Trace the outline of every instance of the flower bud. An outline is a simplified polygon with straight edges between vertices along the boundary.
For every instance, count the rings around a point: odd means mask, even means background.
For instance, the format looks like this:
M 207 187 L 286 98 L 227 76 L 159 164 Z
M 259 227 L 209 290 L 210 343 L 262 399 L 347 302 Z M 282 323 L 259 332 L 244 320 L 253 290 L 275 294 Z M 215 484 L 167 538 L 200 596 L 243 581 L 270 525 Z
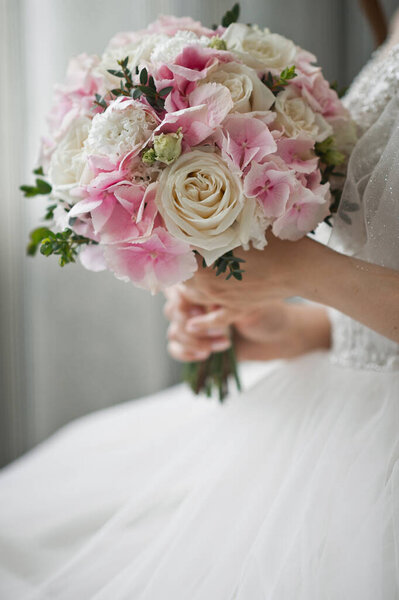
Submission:
M 168 165 L 172 164 L 181 154 L 181 143 L 183 136 L 181 129 L 180 129 L 175 133 L 161 134 L 154 137 L 154 150 L 157 160 Z
M 208 45 L 208 47 L 210 47 L 219 50 L 227 50 L 227 46 L 226 42 L 222 39 L 216 36 L 212 37 Z
M 150 148 L 145 151 L 142 156 L 142 160 L 145 164 L 152 165 L 156 160 L 156 154 L 154 149 L 152 148 Z

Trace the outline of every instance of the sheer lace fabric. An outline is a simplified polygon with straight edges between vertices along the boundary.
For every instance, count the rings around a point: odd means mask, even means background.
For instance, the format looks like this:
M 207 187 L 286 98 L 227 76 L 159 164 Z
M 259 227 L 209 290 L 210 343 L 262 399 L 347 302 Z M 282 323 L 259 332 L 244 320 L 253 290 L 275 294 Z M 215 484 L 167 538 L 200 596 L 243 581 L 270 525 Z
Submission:
M 399 45 L 395 45 L 383 60 L 380 51 L 358 76 L 346 97 L 345 102 L 358 126 L 361 137 L 353 152 L 348 165 L 348 175 L 344 188 L 340 207 L 329 244 L 335 249 L 375 264 L 399 270 Z M 330 314 L 333 326 L 333 344 L 332 361 L 341 365 L 382 370 L 399 370 L 399 345 L 340 313 L 331 310 Z

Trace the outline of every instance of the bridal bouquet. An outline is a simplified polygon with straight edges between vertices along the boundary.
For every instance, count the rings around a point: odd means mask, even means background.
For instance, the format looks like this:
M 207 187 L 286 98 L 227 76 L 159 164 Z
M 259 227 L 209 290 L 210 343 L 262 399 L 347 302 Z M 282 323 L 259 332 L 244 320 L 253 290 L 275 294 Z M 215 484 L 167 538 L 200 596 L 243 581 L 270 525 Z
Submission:
M 210 30 L 189 18 L 162 17 L 145 30 L 116 34 L 102 56 L 82 54 L 70 60 L 65 84 L 56 86 L 54 105 L 48 118 L 49 134 L 42 141 L 41 156 L 35 186 L 21 186 L 26 195 L 48 194 L 50 201 L 44 218 L 50 223 L 31 232 L 28 254 L 58 255 L 61 266 L 79 259 L 88 270 L 111 270 L 118 278 L 155 292 L 194 276 L 199 258 L 219 275 L 245 280 L 245 261 L 234 256 L 236 247 L 265 249 L 268 230 L 281 239 L 297 240 L 311 231 L 330 214 L 333 195 L 329 181 L 345 158 L 352 130 L 347 112 L 315 63 L 315 57 L 286 38 L 259 27 L 237 23 L 238 5 L 223 18 L 222 25 Z M 214 356 L 203 365 L 189 367 L 189 377 L 196 392 L 216 380 L 221 397 L 225 394 L 226 375 L 235 368 L 232 352 Z

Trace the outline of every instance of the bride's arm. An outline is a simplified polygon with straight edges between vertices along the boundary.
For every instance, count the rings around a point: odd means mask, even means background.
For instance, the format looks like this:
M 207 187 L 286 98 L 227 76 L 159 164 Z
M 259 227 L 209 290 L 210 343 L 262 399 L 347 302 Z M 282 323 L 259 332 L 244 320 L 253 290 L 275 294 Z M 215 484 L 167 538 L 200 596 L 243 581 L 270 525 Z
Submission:
M 303 277 L 297 281 L 298 294 L 306 298 L 335 308 L 390 339 L 399 343 L 399 272 L 338 253 L 307 238 L 302 245 L 302 256 L 308 267 L 304 272 Z
M 247 252 L 240 250 L 235 253 L 245 259 L 243 281 L 227 280 L 216 276 L 213 270 L 200 268 L 197 275 L 186 283 L 187 293 L 192 301 L 225 306 L 232 311 L 255 310 L 271 300 L 297 296 L 335 308 L 392 340 L 399 342 L 399 272 L 340 254 L 309 238 L 304 238 L 296 242 L 284 242 L 270 235 L 269 246 L 263 251 L 251 250 Z

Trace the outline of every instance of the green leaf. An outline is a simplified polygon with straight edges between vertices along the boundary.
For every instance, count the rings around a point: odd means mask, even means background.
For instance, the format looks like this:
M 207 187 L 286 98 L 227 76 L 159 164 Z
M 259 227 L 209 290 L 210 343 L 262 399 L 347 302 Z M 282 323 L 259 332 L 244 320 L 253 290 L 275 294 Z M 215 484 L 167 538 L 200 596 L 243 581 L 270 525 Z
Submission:
M 168 95 L 173 89 L 173 88 L 171 85 L 170 87 L 166 87 L 161 89 L 158 93 L 161 97 L 164 97 Z
M 52 186 L 44 180 L 37 178 L 36 181 L 36 187 L 38 191 L 38 194 L 45 195 L 51 193 L 52 189 Z
M 33 256 L 36 254 L 38 247 L 42 240 L 49 236 L 51 232 L 47 227 L 40 227 L 30 232 L 30 240 L 27 246 L 26 250 L 28 255 Z
M 139 80 L 140 78 L 140 82 L 143 86 L 147 83 L 148 77 L 148 73 L 146 68 L 143 68 L 140 73 Z
M 283 70 L 280 75 L 280 80 L 287 81 L 292 79 L 296 77 L 297 75 L 296 71 L 295 70 L 295 65 L 290 66 L 292 67 L 288 67 Z
M 121 71 L 120 70 L 108 69 L 107 72 L 114 76 L 119 78 L 123 78 L 124 77 L 124 73 Z
M 137 88 L 136 88 L 133 93 L 132 97 L 134 98 L 132 99 L 137 99 L 141 97 L 142 93 L 141 89 Z
M 37 168 L 33 170 L 33 172 L 35 175 L 39 175 L 44 176 L 44 173 L 43 168 L 44 167 L 41 166 L 37 167 Z
M 57 207 L 57 204 L 53 204 L 49 206 L 48 206 L 46 210 L 46 213 L 44 219 L 47 220 L 52 220 L 54 217 L 54 211 Z
M 231 10 L 227 11 L 223 17 L 222 16 L 221 24 L 223 27 L 227 27 L 231 24 L 237 22 L 238 19 L 240 14 L 240 7 L 239 3 L 235 3 L 237 4 L 234 4 Z
M 35 187 L 26 185 L 21 185 L 19 188 L 24 194 L 25 197 L 32 197 L 38 195 L 39 193 Z

